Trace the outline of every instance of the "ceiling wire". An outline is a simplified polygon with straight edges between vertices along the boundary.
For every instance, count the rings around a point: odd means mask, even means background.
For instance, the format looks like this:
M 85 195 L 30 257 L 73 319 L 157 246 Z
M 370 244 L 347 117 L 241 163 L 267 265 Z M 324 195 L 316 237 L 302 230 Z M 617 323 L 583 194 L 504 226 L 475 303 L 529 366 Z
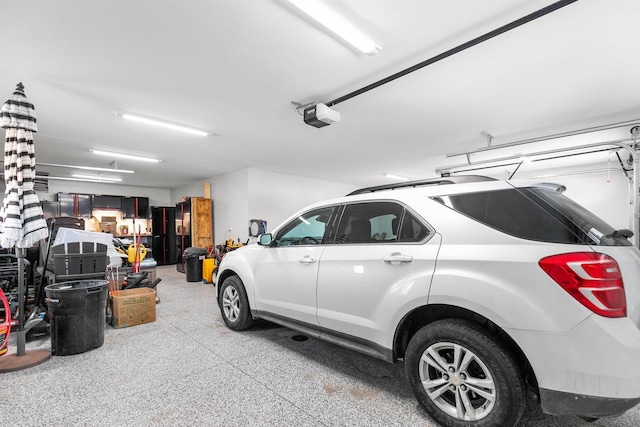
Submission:
M 362 88 L 349 93 L 324 104 L 330 107 L 340 103 L 397 79 L 455 54 L 509 31 L 564 7 L 579 0 L 562 0 L 554 3 L 523 17 L 473 39 L 399 72 L 370 84 Z

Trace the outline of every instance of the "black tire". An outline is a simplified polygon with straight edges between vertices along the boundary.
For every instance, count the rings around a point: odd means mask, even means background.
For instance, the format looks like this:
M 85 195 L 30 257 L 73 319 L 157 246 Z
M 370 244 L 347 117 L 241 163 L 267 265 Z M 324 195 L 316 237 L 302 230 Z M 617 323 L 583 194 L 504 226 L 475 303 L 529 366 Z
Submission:
M 525 380 L 513 356 L 495 337 L 476 324 L 461 319 L 446 319 L 434 322 L 420 329 L 412 338 L 406 351 L 405 360 L 405 371 L 412 390 L 418 401 L 432 418 L 443 426 L 452 427 L 493 427 L 508 427 L 516 425 L 525 410 L 526 398 Z M 454 357 L 456 352 L 458 356 L 457 363 Z
M 221 286 L 218 296 L 219 305 L 223 320 L 228 328 L 237 331 L 245 330 L 252 326 L 253 320 L 251 316 L 249 304 L 245 288 L 241 280 L 236 276 L 230 276 L 225 279 Z

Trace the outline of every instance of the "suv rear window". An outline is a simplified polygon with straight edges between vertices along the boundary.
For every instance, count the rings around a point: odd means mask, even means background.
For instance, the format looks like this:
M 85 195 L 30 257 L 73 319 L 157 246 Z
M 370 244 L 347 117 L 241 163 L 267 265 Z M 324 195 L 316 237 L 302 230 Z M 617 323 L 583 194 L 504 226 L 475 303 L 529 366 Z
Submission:
M 613 232 L 613 228 L 578 204 L 558 192 L 542 188 L 530 187 L 454 195 L 442 197 L 444 204 L 459 212 L 495 229 L 514 236 L 530 240 L 553 243 L 612 246 L 626 246 L 632 244 L 623 237 L 611 237 L 606 236 Z

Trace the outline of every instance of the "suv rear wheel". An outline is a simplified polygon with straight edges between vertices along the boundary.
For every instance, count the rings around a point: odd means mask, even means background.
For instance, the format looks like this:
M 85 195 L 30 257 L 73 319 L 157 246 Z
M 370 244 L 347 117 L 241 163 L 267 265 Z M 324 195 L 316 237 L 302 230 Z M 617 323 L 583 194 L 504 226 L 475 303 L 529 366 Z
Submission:
M 405 360 L 405 371 L 416 398 L 432 418 L 443 425 L 453 427 L 468 426 L 470 422 L 483 427 L 495 426 L 506 427 L 515 425 L 523 413 L 525 405 L 525 383 L 515 361 L 508 351 L 492 336 L 479 326 L 470 322 L 457 319 L 447 319 L 434 322 L 424 327 L 413 336 L 407 348 Z
M 224 322 L 230 329 L 238 331 L 247 329 L 252 325 L 253 321 L 250 312 L 249 304 L 245 288 L 239 277 L 235 276 L 230 276 L 223 281 L 219 293 L 219 304 Z

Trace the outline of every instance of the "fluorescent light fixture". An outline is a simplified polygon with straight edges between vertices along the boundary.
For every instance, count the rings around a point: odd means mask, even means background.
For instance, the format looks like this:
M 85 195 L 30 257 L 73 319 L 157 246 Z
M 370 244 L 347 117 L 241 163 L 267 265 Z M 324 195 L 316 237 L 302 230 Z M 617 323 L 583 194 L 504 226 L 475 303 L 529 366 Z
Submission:
M 380 46 L 374 41 L 364 34 L 356 27 L 327 6 L 324 2 L 317 0 L 288 0 L 294 5 L 324 26 L 365 54 L 370 55 L 375 55 L 381 50 Z
M 115 181 L 108 181 L 93 179 L 80 178 L 68 177 L 64 177 L 45 175 L 36 175 L 36 178 L 46 180 L 58 180 L 67 181 L 82 182 L 105 183 L 105 184 L 110 183 L 115 183 Z M 1 172 L 0 176 L 4 176 Z
M 121 153 L 111 152 L 93 149 L 88 149 L 95 154 L 106 156 L 121 158 L 132 160 L 154 163 L 158 163 L 162 160 L 152 158 L 133 155 Z
M 59 164 L 45 163 L 41 163 L 40 162 L 36 163 L 37 166 L 56 167 L 85 170 L 89 170 L 103 172 L 124 173 L 133 174 L 134 172 L 133 170 L 129 170 L 113 168 L 106 168 L 85 166 L 71 165 Z
M 406 181 L 410 180 L 406 177 L 390 174 L 386 174 L 384 175 L 388 178 L 399 180 L 402 181 Z
M 186 126 L 165 121 L 132 114 L 126 113 L 115 113 L 123 118 L 123 119 L 137 122 L 164 128 L 183 132 L 195 135 L 208 137 L 210 133 L 202 130 L 193 128 Z
M 99 175 L 92 175 L 76 174 L 72 174 L 72 177 L 77 178 L 93 180 L 99 181 L 110 182 L 121 182 L 122 180 L 121 178 L 109 177 L 107 177 Z
M 86 176 L 86 178 L 76 177 L 65 177 L 46 175 L 38 175 L 36 174 L 35 178 L 45 180 L 57 180 L 66 181 L 81 182 L 104 183 L 104 184 L 115 183 L 122 180 L 117 178 L 105 179 L 106 178 L 101 179 L 97 176 Z M 0 177 L 4 177 L 4 173 L 0 172 Z

